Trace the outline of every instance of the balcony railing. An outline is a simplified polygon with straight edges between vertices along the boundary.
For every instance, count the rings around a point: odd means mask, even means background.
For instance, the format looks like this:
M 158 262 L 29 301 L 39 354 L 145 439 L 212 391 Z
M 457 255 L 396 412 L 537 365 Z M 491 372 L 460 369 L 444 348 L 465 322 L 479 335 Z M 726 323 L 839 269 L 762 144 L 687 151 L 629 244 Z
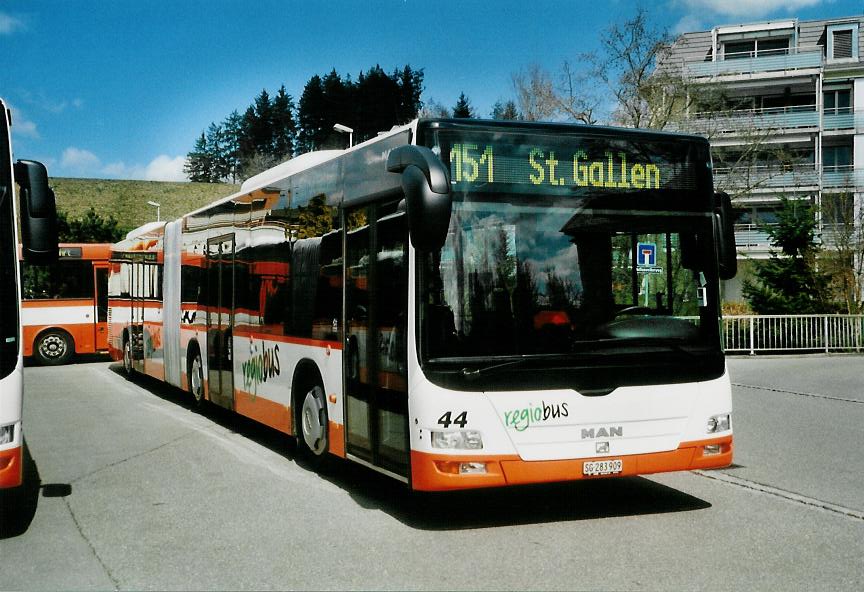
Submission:
M 746 52 L 735 54 L 726 54 L 722 60 L 708 62 L 686 63 L 686 73 L 695 77 L 703 77 L 764 72 L 798 70 L 818 67 L 822 64 L 823 56 L 823 51 L 821 47 L 793 48 L 755 52 Z
M 752 247 L 769 246 L 771 242 L 770 236 L 765 229 L 767 225 L 747 224 L 735 224 L 734 227 L 736 247 Z
M 819 175 L 814 165 L 810 164 L 802 165 L 759 165 L 750 167 L 746 169 L 736 169 L 724 167 L 714 167 L 714 184 L 720 187 L 757 189 L 766 188 L 793 188 L 819 186 Z
M 772 239 L 769 234 L 768 230 L 777 224 L 766 224 L 742 223 L 734 225 L 736 246 L 743 249 L 754 248 L 767 248 L 771 246 Z M 851 231 L 847 226 L 840 224 L 831 224 L 823 223 L 817 231 L 816 240 L 825 247 L 836 247 L 839 241 L 843 244 L 856 244 L 860 237 L 856 231 Z
M 851 108 L 825 108 L 823 118 L 823 129 L 828 130 L 853 129 L 860 127 L 864 119 L 864 113 L 854 113 Z
M 674 125 L 676 131 L 687 131 L 711 135 L 718 133 L 741 132 L 763 130 L 795 130 L 803 128 L 816 128 L 819 124 L 819 114 L 815 105 L 738 110 L 723 112 L 701 112 L 693 114 L 689 119 Z
M 832 166 L 823 166 L 822 184 L 824 188 L 851 188 L 861 186 L 864 182 L 864 170 L 858 170 L 854 169 L 853 165 L 834 165 Z

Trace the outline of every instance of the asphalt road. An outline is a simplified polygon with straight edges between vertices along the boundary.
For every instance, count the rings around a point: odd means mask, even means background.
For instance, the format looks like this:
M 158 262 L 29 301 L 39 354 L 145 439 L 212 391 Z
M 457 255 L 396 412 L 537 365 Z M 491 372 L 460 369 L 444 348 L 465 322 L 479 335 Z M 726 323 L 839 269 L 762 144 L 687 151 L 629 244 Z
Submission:
M 0 496 L 0 589 L 553 589 L 858 590 L 864 587 L 864 419 L 864 356 L 729 359 L 734 386 L 736 462 L 730 469 L 535 487 L 429 495 L 410 494 L 399 484 L 357 466 L 338 462 L 319 475 L 296 463 L 285 436 L 213 409 L 202 415 L 189 409 L 183 394 L 148 380 L 128 381 L 109 363 L 89 363 L 57 368 L 27 368 L 25 408 L 28 486 L 21 501 Z

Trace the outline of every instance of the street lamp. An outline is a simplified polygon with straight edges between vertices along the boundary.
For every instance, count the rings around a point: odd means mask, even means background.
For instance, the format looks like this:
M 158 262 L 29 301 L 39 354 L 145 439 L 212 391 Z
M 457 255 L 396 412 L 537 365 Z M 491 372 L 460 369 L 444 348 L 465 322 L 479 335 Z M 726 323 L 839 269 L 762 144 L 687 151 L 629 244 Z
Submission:
M 157 202 L 153 201 L 148 201 L 147 204 L 151 206 L 153 206 L 157 208 L 157 222 L 161 221 L 160 216 L 160 210 L 161 204 Z
M 353 146 L 353 129 L 342 124 L 336 123 L 333 127 L 334 130 L 341 133 L 349 133 L 349 148 Z

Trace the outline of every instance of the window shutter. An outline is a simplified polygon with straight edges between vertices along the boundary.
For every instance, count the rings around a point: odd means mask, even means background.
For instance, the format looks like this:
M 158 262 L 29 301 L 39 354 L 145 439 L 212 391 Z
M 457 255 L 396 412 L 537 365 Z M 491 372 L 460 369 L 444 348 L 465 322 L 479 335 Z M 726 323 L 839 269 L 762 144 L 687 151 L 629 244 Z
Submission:
M 833 31 L 833 59 L 853 58 L 852 38 L 853 40 L 852 30 Z

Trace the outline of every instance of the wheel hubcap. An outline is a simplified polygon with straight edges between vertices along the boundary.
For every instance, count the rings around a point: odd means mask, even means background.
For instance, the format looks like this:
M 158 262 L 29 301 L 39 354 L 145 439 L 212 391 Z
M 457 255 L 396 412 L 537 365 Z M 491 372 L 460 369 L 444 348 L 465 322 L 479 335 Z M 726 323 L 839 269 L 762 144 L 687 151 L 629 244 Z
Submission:
M 202 367 L 200 359 L 196 356 L 192 363 L 191 370 L 191 391 L 193 396 L 196 401 L 200 401 L 202 397 L 203 392 Z
M 41 341 L 39 349 L 41 354 L 46 358 L 55 359 L 62 357 L 65 353 L 67 348 L 65 340 L 56 335 L 49 335 Z
M 320 387 L 316 387 L 308 392 L 303 403 L 301 415 L 302 432 L 305 443 L 314 454 L 319 455 L 323 453 L 326 447 L 326 437 L 325 410 L 323 404 L 323 396 Z

